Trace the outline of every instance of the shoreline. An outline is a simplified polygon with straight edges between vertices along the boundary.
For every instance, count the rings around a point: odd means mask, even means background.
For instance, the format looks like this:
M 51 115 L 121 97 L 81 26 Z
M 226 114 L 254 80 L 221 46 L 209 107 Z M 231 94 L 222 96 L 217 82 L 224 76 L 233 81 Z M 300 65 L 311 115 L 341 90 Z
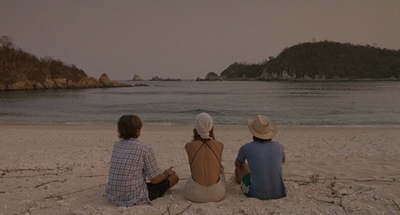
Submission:
M 194 203 L 184 199 L 182 190 L 190 173 L 187 157 L 184 151 L 184 144 L 191 140 L 193 126 L 186 125 L 174 126 L 160 126 L 145 124 L 139 139 L 152 147 L 161 169 L 173 166 L 180 178 L 179 183 L 162 197 L 153 201 L 151 205 L 143 205 L 126 208 L 112 206 L 107 203 L 105 196 L 105 184 L 108 179 L 108 170 L 113 144 L 118 140 L 116 128 L 116 124 L 74 125 L 33 125 L 0 123 L 0 158 L 0 214 L 60 214 L 64 215 L 77 214 L 151 214 L 158 215 L 166 212 L 186 214 L 266 214 L 270 213 L 291 214 L 391 214 L 400 213 L 400 170 L 400 151 L 399 147 L 400 135 L 398 126 L 374 127 L 318 127 L 278 126 L 278 133 L 274 139 L 284 145 L 286 156 L 286 162 L 283 167 L 288 196 L 281 199 L 265 201 L 245 197 L 238 186 L 231 183 L 229 179 L 234 170 L 233 162 L 241 145 L 250 141 L 251 137 L 246 125 L 215 125 L 215 134 L 217 139 L 224 143 L 223 163 L 227 180 L 227 195 L 222 201 L 214 203 Z
M 0 122 L 0 126 L 30 126 L 28 125 L 35 126 L 59 126 L 57 127 L 64 126 L 73 126 L 96 127 L 102 127 L 117 126 L 117 120 L 114 122 L 100 122 L 102 123 L 94 122 L 55 122 L 51 123 L 43 122 Z M 323 128 L 325 127 L 329 128 L 330 127 L 334 128 L 336 127 L 341 128 L 339 127 L 362 128 L 375 127 L 379 128 L 384 127 L 400 127 L 400 125 L 395 124 L 391 125 L 387 124 L 377 125 L 343 125 L 339 124 L 335 125 L 309 125 L 283 124 L 285 125 L 277 124 L 278 127 L 286 128 L 303 127 L 319 127 Z M 154 127 L 193 127 L 193 124 L 164 123 L 149 123 L 143 122 L 143 126 Z M 214 123 L 214 127 L 246 127 L 245 121 L 243 124 L 218 124 Z

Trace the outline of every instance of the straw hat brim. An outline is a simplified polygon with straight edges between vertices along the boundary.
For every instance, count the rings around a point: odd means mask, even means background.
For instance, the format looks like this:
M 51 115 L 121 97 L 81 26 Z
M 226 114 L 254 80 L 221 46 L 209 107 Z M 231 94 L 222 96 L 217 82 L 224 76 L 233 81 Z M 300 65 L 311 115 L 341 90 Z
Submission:
M 276 125 L 270 122 L 269 121 L 269 125 L 265 128 L 268 128 L 264 130 L 266 131 L 258 131 L 253 128 L 253 125 L 254 119 L 248 119 L 247 122 L 248 128 L 251 133 L 256 137 L 260 139 L 262 139 L 266 140 L 271 139 L 275 136 L 277 132 L 277 128 Z

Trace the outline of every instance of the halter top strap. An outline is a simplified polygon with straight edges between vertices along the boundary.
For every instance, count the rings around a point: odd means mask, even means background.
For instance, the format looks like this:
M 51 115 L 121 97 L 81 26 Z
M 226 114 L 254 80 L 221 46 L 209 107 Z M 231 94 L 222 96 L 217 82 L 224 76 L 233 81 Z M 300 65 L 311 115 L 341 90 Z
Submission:
M 198 148 L 196 152 L 192 158 L 190 162 L 190 168 L 192 164 L 194 159 L 201 148 L 205 145 L 211 150 L 219 162 L 220 165 L 221 162 L 218 157 L 216 153 L 214 151 L 208 144 L 208 142 L 211 140 L 206 140 L 208 141 L 203 141 L 201 146 Z

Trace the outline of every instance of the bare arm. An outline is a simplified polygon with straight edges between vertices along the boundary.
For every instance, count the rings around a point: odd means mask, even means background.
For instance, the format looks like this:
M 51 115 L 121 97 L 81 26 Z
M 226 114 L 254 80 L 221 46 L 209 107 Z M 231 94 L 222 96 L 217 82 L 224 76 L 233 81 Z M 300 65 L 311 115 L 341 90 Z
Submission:
M 151 179 L 150 180 L 151 183 L 153 184 L 157 184 L 163 181 L 176 173 L 171 169 L 174 167 L 170 167 L 170 168 L 166 170 L 162 173 Z
M 235 167 L 239 167 L 238 168 L 242 167 L 243 163 L 242 165 L 236 158 L 235 160 L 235 164 L 234 162 Z

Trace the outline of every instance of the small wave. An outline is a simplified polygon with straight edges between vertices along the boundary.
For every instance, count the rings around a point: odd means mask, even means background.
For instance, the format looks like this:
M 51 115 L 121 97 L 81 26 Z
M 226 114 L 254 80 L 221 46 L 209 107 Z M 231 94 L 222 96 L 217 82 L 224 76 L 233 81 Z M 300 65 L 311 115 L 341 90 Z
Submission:
M 0 117 L 5 116 L 22 116 L 22 114 L 13 112 L 0 112 Z
M 196 115 L 200 113 L 205 112 L 211 115 L 215 114 L 215 115 L 219 114 L 219 112 L 214 110 L 206 109 L 192 109 L 190 110 L 177 111 L 174 113 L 179 114 L 196 114 Z

